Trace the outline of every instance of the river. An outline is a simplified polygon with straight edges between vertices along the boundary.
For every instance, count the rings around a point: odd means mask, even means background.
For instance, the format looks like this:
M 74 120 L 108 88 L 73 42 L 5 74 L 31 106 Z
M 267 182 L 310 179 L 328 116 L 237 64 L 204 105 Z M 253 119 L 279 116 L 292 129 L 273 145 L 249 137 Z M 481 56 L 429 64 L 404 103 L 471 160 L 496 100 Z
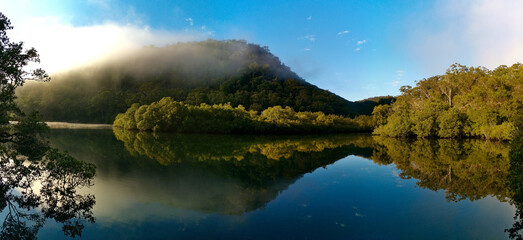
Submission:
M 52 146 L 67 151 L 75 158 L 96 164 L 97 169 L 93 187 L 80 189 L 81 193 L 94 195 L 96 202 L 92 209 L 95 223 L 86 223 L 80 236 L 85 239 L 326 239 L 509 239 L 505 229 L 512 228 L 516 209 L 511 203 L 512 190 L 508 188 L 509 174 L 508 144 L 475 140 L 403 140 L 384 138 L 363 134 L 315 136 L 239 136 L 154 134 L 102 129 L 52 129 L 50 141 Z M 39 239 L 55 239 L 64 238 L 61 225 L 49 219 L 38 233 Z

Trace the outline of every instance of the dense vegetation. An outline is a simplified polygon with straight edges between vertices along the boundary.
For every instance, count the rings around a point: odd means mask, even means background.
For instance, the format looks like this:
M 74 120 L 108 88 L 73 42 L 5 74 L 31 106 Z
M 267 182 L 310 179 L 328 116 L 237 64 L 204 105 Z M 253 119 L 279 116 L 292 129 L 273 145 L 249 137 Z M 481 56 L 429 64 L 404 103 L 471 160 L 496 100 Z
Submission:
M 492 71 L 481 67 L 470 67 L 454 64 L 447 70 L 446 74 L 425 79 L 419 81 L 415 87 L 405 86 L 401 88 L 402 95 L 391 105 L 382 105 L 375 108 L 373 113 L 375 120 L 379 126 L 375 129 L 374 133 L 385 136 L 398 137 L 416 136 L 422 138 L 438 137 L 443 138 L 478 137 L 488 139 L 498 139 L 511 140 L 517 129 L 523 121 L 523 64 L 515 64 L 510 67 L 501 66 Z
M 347 132 L 368 131 L 372 129 L 372 118 L 368 116 L 359 116 L 353 119 L 336 115 L 327 115 L 322 112 L 295 112 L 292 108 L 277 106 L 267 108 L 260 113 L 254 110 L 248 111 L 241 105 L 234 108 L 229 104 L 213 105 L 203 104 L 195 106 L 176 101 L 168 97 L 148 105 L 133 104 L 125 113 L 118 114 L 113 124 L 116 127 L 132 130 L 163 132 L 206 133 L 308 133 L 331 132 Z
M 401 88 L 402 93 L 395 102 L 393 97 L 379 97 L 362 101 L 360 112 L 365 113 L 364 109 L 374 108 L 372 117 L 361 115 L 352 119 L 337 115 L 306 111 L 297 112 L 288 106 L 284 107 L 278 106 L 269 107 L 259 113 L 253 109 L 247 110 L 241 105 L 234 107 L 230 104 L 217 104 L 213 105 L 203 104 L 196 106 L 166 98 L 148 105 L 133 104 L 124 114 L 117 115 L 114 125 L 120 128 L 147 131 L 193 132 L 208 133 L 293 133 L 370 131 L 373 127 L 375 134 L 394 137 L 449 138 L 474 137 L 489 139 L 511 140 L 523 120 L 523 65 L 515 63 L 512 67 L 501 66 L 493 71 L 480 67 L 476 68 L 453 64 L 445 75 L 432 77 L 418 82 L 416 87 L 405 86 Z
M 17 91 L 19 105 L 26 111 L 37 110 L 49 121 L 59 121 L 93 123 L 111 123 L 119 112 L 123 112 L 134 103 L 149 104 L 166 97 L 192 105 L 209 104 L 224 104 L 229 103 L 233 106 L 243 105 L 246 109 L 259 111 L 277 105 L 290 107 L 297 111 L 319 111 L 329 114 L 353 116 L 363 113 L 370 115 L 373 107 L 379 104 L 379 99 L 360 102 L 350 102 L 330 92 L 309 84 L 286 66 L 265 47 L 240 41 L 223 41 L 209 40 L 200 42 L 181 43 L 164 47 L 149 47 L 101 62 L 54 75 L 51 83 L 30 83 Z M 392 101 L 389 97 L 383 99 L 381 103 Z

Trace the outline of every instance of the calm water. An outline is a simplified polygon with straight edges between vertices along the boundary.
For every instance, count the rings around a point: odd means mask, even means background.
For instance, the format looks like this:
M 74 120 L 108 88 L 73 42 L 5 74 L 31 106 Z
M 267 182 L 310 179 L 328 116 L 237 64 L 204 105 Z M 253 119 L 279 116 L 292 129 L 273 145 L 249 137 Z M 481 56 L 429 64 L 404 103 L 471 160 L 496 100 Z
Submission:
M 516 209 L 509 202 L 512 192 L 507 186 L 509 174 L 508 145 L 478 141 L 403 141 L 362 135 L 281 137 L 181 135 L 157 135 L 129 132 L 114 132 L 110 130 L 53 130 L 51 140 L 53 146 L 67 151 L 76 158 L 97 164 L 97 174 L 91 189 L 82 189 L 81 193 L 94 195 L 97 201 L 92 210 L 96 223 L 86 223 L 82 233 L 82 239 L 161 239 L 165 238 L 208 239 L 509 239 L 504 230 L 512 226 Z M 39 232 L 39 239 L 64 239 L 61 225 L 49 220 Z

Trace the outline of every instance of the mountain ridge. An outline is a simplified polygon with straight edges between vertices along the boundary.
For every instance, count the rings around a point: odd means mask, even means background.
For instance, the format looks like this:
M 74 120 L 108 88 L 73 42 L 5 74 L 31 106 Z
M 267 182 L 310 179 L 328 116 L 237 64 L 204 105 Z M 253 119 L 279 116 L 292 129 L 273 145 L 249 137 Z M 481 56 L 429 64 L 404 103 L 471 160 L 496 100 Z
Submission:
M 379 102 L 351 102 L 335 94 L 307 82 L 283 63 L 265 47 L 239 40 L 229 40 L 223 41 L 207 40 L 199 42 L 179 43 L 163 47 L 145 47 L 137 51 L 131 52 L 88 66 L 81 67 L 55 75 L 50 83 L 29 83 L 17 91 L 19 105 L 23 111 L 39 111 L 47 121 L 59 121 L 97 123 L 111 123 L 119 112 L 123 112 L 134 103 L 147 104 L 157 101 L 164 97 L 168 97 L 194 105 L 205 104 L 222 104 L 229 103 L 233 106 L 243 105 L 246 109 L 259 111 L 277 105 L 290 107 L 297 111 L 320 111 L 325 113 L 353 117 L 360 114 L 370 114 L 373 108 Z

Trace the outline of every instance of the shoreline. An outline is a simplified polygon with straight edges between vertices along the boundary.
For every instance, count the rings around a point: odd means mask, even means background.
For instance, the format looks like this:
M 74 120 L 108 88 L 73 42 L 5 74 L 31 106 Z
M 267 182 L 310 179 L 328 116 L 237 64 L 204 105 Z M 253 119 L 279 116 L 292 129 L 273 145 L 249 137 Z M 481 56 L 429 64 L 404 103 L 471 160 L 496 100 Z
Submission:
M 112 124 L 99 124 L 83 123 L 79 123 L 59 122 L 44 122 L 52 129 L 112 129 Z

